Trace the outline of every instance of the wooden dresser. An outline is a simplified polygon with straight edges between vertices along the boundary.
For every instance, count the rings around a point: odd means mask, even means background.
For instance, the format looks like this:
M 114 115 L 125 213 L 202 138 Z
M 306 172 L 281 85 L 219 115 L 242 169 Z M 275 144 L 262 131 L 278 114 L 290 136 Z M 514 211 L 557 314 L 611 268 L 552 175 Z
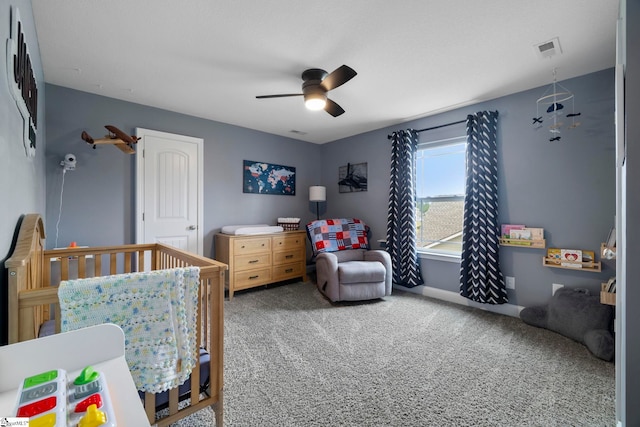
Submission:
M 229 265 L 227 278 L 228 282 L 229 298 L 231 300 L 235 291 L 300 277 L 306 282 L 306 232 L 301 230 L 269 234 L 237 236 L 219 233 L 215 235 L 215 259 Z

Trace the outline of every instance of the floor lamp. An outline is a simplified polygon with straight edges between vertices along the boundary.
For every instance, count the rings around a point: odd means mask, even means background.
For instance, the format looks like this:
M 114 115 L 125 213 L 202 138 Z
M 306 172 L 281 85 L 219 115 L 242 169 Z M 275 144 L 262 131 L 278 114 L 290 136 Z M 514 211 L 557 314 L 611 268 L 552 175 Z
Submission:
M 309 202 L 316 202 L 316 208 L 317 220 L 319 220 L 319 203 L 326 201 L 326 187 L 322 186 L 311 186 L 309 189 Z

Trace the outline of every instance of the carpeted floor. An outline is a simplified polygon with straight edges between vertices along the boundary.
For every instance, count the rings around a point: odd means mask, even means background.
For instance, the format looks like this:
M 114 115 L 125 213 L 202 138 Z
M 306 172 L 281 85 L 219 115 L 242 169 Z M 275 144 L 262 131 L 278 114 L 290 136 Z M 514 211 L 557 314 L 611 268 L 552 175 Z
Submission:
M 558 334 L 526 325 L 518 319 L 394 290 L 393 296 L 371 302 L 330 304 L 309 281 L 236 293 L 232 301 L 225 301 L 224 421 L 226 426 L 568 426 L 614 426 L 615 364 L 598 360 L 585 347 Z M 213 425 L 211 411 L 205 409 L 175 425 L 180 427 Z

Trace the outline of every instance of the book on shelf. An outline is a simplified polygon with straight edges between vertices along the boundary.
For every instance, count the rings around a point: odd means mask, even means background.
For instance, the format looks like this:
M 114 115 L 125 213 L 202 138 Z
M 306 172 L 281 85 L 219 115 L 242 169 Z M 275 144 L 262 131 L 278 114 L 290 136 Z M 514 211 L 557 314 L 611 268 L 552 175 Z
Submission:
M 616 291 L 616 277 L 613 277 L 608 280 L 608 281 L 605 288 L 606 292 L 611 293 L 615 293 Z
M 610 248 L 612 248 L 616 246 L 616 230 L 615 226 L 611 228 L 608 236 L 606 242 L 605 240 L 605 245 Z
M 542 228 L 536 228 L 526 227 L 525 230 L 528 230 L 531 236 L 532 241 L 533 240 L 543 240 L 544 238 L 544 229 Z
M 528 240 L 510 239 L 503 239 L 505 240 L 507 244 L 511 245 L 524 246 L 532 246 L 532 241 Z
M 521 224 L 503 224 L 501 227 L 501 237 L 504 239 L 533 240 L 544 240 L 544 229 L 542 228 L 527 227 Z
M 582 253 L 582 262 L 595 262 L 595 252 L 593 251 L 583 250 Z
M 510 231 L 509 238 L 514 239 L 529 240 L 533 239 L 532 238 L 530 230 L 524 228 L 522 229 L 511 229 Z
M 525 228 L 525 225 L 507 224 L 502 224 L 501 229 L 501 236 L 504 238 L 511 238 L 511 231 L 514 230 L 521 230 Z
M 561 260 L 561 249 L 555 248 L 548 248 L 547 251 L 547 259 L 551 262 L 555 263 L 556 264 L 560 264 Z
M 583 251 L 574 249 L 560 249 L 561 266 L 565 267 L 576 268 L 582 268 Z

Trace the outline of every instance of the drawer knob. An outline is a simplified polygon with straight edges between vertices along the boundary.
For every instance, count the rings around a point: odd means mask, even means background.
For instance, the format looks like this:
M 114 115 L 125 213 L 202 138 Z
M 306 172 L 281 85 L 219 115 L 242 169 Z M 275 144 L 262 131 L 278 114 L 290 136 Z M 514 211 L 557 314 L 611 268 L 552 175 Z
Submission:
M 284 257 L 288 259 L 293 258 L 293 255 L 287 255 Z
M 254 275 L 256 276 L 250 276 L 249 279 L 251 280 L 256 279 L 260 276 L 258 275 Z
M 256 263 L 260 261 L 258 260 L 251 260 L 247 261 L 251 264 L 252 263 Z
M 293 268 L 290 268 L 285 270 L 286 273 L 290 273 L 293 272 Z

